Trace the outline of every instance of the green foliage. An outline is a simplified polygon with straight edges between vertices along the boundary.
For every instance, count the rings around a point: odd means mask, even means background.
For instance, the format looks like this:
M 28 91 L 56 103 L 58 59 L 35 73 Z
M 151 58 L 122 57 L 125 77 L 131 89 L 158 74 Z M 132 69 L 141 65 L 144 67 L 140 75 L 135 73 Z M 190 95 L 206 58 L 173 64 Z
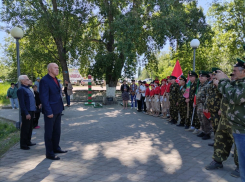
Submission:
M 0 119 L 0 157 L 13 146 L 18 142 L 19 142 L 20 136 L 20 132 L 15 128 L 14 124 L 4 120 Z
M 174 44 L 175 40 L 177 40 L 179 46 L 193 37 L 190 37 L 190 34 L 203 34 L 208 27 L 206 24 L 202 10 L 198 9 L 195 2 L 183 1 L 157 1 L 149 0 L 145 1 L 133 0 L 128 1 L 120 0 L 113 1 L 91 0 L 90 2 L 95 4 L 99 9 L 98 13 L 94 15 L 91 22 L 90 21 L 92 27 L 96 26 L 96 29 L 91 28 L 88 33 L 91 37 L 86 40 L 90 43 L 85 55 L 89 53 L 93 60 L 92 64 L 85 59 L 81 60 L 81 65 L 91 69 L 85 69 L 82 71 L 87 71 L 97 78 L 105 77 L 110 86 L 115 86 L 116 81 L 121 75 L 122 70 L 124 71 L 123 75 L 126 77 L 131 77 L 136 71 L 136 66 L 141 59 L 147 70 L 158 70 L 158 61 L 155 55 L 156 51 L 160 48 L 169 40 Z M 191 28 L 193 31 L 189 32 Z
M 61 67 L 64 79 L 70 80 L 67 73 L 68 69 L 67 64 L 75 62 L 78 58 L 77 47 L 82 41 L 86 23 L 89 17 L 88 14 L 91 13 L 93 6 L 85 2 L 74 0 L 68 0 L 64 1 L 52 0 L 53 1 L 45 0 L 41 1 L 37 0 L 28 1 L 24 0 L 4 0 L 1 14 L 2 20 L 14 26 L 22 25 L 25 30 L 25 37 L 21 41 L 22 48 L 24 47 L 21 57 L 28 64 L 28 68 L 25 70 L 32 70 L 34 65 L 38 68 L 32 72 L 37 72 L 38 75 L 42 75 L 42 70 L 46 67 L 48 63 L 53 62 L 57 63 Z M 22 64 L 23 68 L 27 64 Z M 32 73 L 31 74 L 36 76 L 36 74 Z
M 11 123 L 4 122 L 0 122 L 0 139 L 2 139 L 11 133 L 16 132 L 17 130 L 15 126 Z
M 0 83 L 0 105 L 5 105 L 10 104 L 10 103 L 9 99 L 6 98 L 8 89 L 10 88 L 10 82 L 3 82 L 5 83 Z

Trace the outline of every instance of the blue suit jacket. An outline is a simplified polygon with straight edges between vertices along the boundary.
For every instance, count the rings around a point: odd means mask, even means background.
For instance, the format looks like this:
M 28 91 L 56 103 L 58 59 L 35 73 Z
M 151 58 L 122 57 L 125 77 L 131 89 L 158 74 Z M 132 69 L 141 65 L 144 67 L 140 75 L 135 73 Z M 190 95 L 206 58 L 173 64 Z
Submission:
M 40 82 L 39 88 L 40 100 L 42 104 L 42 111 L 44 115 L 58 114 L 62 112 L 64 109 L 63 103 L 61 95 L 62 90 L 61 90 L 60 86 L 57 85 L 53 79 L 48 73 L 47 75 L 42 78 Z M 55 78 L 56 80 L 58 79 L 56 78 Z

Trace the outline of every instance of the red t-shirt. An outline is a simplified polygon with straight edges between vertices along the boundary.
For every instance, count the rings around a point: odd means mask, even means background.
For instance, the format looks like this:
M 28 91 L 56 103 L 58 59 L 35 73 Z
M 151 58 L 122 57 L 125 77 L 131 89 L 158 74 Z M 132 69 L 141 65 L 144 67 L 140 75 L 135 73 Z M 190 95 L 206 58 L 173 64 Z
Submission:
M 163 94 L 164 94 L 167 87 L 167 85 L 163 85 L 162 87 L 161 85 L 161 96 L 163 96 Z
M 158 85 L 155 89 L 155 95 L 159 95 L 161 92 L 160 87 Z
M 152 90 L 150 92 L 150 96 L 154 96 L 155 95 L 155 91 L 153 87 Z
M 146 87 L 145 96 L 150 96 L 150 91 L 149 86 L 147 89 Z
M 57 85 L 58 87 L 59 85 L 59 84 L 57 80 L 57 79 L 52 77 L 55 82 Z
M 166 92 L 169 93 L 170 93 L 170 91 L 171 83 L 168 83 L 167 87 L 166 90 L 167 88 Z

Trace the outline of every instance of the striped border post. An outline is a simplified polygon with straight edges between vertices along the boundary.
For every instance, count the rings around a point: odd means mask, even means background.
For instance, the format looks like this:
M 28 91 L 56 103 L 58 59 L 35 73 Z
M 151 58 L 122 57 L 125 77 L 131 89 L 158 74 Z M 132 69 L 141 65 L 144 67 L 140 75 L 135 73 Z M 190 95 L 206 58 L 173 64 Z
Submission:
M 88 104 L 92 104 L 92 84 L 91 75 L 88 75 Z

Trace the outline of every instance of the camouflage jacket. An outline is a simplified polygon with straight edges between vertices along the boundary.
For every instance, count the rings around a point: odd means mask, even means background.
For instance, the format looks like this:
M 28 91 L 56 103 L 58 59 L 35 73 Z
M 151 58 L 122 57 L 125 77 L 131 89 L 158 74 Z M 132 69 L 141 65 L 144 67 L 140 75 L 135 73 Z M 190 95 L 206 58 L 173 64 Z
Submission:
M 208 86 L 208 81 L 206 81 L 206 82 L 202 84 L 200 82 L 198 89 L 198 91 L 196 97 L 196 105 L 200 104 L 204 104 L 206 99 L 207 89 L 208 89 L 207 84 Z
M 186 105 L 186 101 L 185 103 L 186 98 L 183 96 L 185 92 L 186 88 L 186 86 L 180 86 L 179 90 L 178 103 L 180 105 Z
M 228 122 L 229 120 L 227 118 L 227 112 L 229 108 L 229 103 L 226 97 L 223 96 L 221 100 L 220 108 L 221 114 L 221 119 L 220 119 L 218 128 L 221 130 L 228 129 L 230 130 L 231 128 L 231 126 L 229 122 Z
M 173 83 L 175 84 L 172 84 L 170 88 L 170 92 L 169 101 L 172 102 L 176 102 L 177 103 L 178 102 L 178 98 L 180 87 L 178 83 Z
M 220 110 L 220 104 L 222 97 L 222 96 L 218 89 L 213 83 L 213 81 L 212 81 L 206 86 L 208 87 L 207 91 L 207 95 L 206 100 L 204 105 L 204 109 L 208 109 L 209 112 L 216 113 Z
M 233 132 L 236 133 L 240 134 L 241 133 L 245 134 L 245 115 L 244 111 L 245 107 L 245 78 L 241 79 L 240 79 L 235 82 L 230 82 L 230 80 L 228 79 L 221 79 L 218 86 L 220 92 L 222 93 L 223 97 L 227 98 L 227 99 L 229 103 L 229 107 L 227 112 L 227 116 L 232 128 Z
M 193 82 L 195 83 L 191 83 L 189 95 L 190 103 L 193 103 L 194 101 L 194 99 L 197 87 L 197 81 Z

